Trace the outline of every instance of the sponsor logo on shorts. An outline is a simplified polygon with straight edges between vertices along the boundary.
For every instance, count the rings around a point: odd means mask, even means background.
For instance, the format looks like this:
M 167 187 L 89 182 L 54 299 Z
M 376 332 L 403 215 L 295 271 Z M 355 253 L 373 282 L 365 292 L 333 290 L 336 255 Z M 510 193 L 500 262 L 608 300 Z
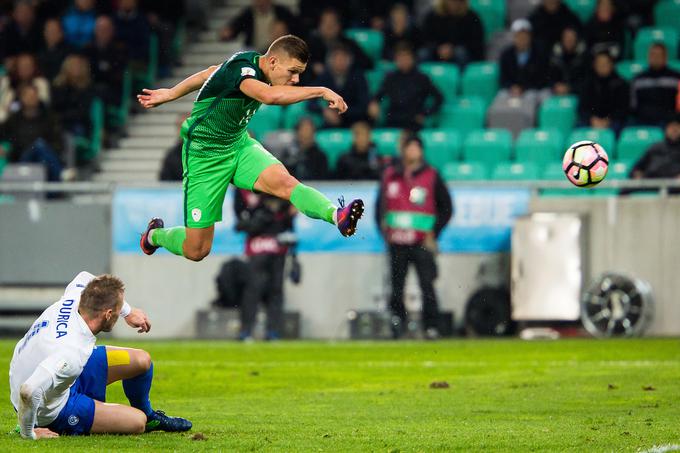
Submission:
M 195 222 L 197 222 L 201 220 L 202 214 L 201 210 L 197 208 L 194 208 L 191 212 L 192 217 Z
M 67 421 L 70 426 L 74 426 L 78 424 L 79 422 L 79 417 L 75 415 L 70 415 L 72 416 L 69 416 Z

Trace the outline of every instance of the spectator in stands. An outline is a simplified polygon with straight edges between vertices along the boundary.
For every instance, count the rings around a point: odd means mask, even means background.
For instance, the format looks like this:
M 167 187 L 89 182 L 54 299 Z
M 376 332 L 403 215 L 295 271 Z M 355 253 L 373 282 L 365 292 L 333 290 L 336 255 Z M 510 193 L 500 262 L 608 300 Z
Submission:
M 315 84 L 326 87 L 341 95 L 347 104 L 353 106 L 340 116 L 335 110 L 316 102 L 308 103 L 309 109 L 314 112 L 322 112 L 325 127 L 348 127 L 357 121 L 367 119 L 367 109 L 369 100 L 368 85 L 365 77 L 362 72 L 352 66 L 352 55 L 350 50 L 342 44 L 338 44 L 331 51 L 328 58 L 328 64 L 326 70 L 316 79 Z
M 479 17 L 469 6 L 468 0 L 436 0 L 432 9 L 425 18 L 422 27 L 423 39 L 428 50 L 428 59 L 455 63 L 463 65 L 469 62 L 483 59 L 485 46 L 483 25 Z
M 676 110 L 676 101 L 678 94 L 678 84 L 680 80 L 680 73 L 668 67 L 667 49 L 663 43 L 654 43 L 650 48 L 648 54 L 648 69 L 637 75 L 633 80 L 631 94 L 631 107 L 635 124 L 663 126 L 674 114 Z
M 159 176 L 159 180 L 164 181 L 182 181 L 183 177 L 183 169 L 182 156 L 183 140 L 178 138 L 177 142 L 167 150 L 162 164 Z M 176 124 L 178 133 L 178 137 L 182 125 L 188 116 L 186 113 L 178 116 Z
M 513 44 L 505 49 L 500 56 L 500 85 L 502 89 L 509 90 L 510 95 L 517 96 L 528 90 L 545 88 L 550 81 L 547 60 L 543 53 L 533 42 L 532 35 L 532 25 L 525 19 L 516 19 L 510 28 L 513 33 Z
M 533 32 L 534 40 L 540 49 L 545 52 L 550 50 L 560 39 L 565 28 L 569 27 L 579 29 L 581 24 L 579 18 L 560 0 L 542 0 L 542 3 L 536 7 L 529 17 Z
M 38 89 L 30 83 L 25 83 L 19 89 L 20 108 L 0 127 L 0 142 L 9 142 L 11 149 L 9 153 L 0 146 L 0 154 L 7 154 L 8 162 L 24 162 L 45 163 L 47 170 L 49 181 L 60 181 L 63 167 L 59 152 L 62 150 L 62 141 L 59 133 L 60 129 L 57 119 L 47 106 L 40 101 Z
M 151 32 L 151 27 L 147 18 L 138 8 L 138 4 L 137 0 L 119 0 L 118 4 L 118 8 L 114 17 L 114 24 L 116 35 L 116 40 L 123 45 L 124 45 L 128 56 L 128 61 L 132 69 L 136 71 L 146 68 L 149 58 L 149 47 Z
M 350 180 L 378 180 L 381 169 L 381 162 L 377 152 L 377 149 L 371 138 L 371 126 L 366 122 L 357 122 L 352 127 L 353 141 L 352 146 L 349 151 L 339 157 L 336 168 L 336 175 L 337 179 Z
M 95 0 L 75 0 L 73 6 L 64 16 L 62 20 L 66 42 L 70 45 L 76 48 L 83 48 L 93 40 L 96 17 Z
M 630 176 L 635 179 L 650 178 L 680 178 L 680 115 L 675 114 L 670 120 L 665 128 L 665 137 L 663 141 L 656 143 L 651 146 L 634 166 L 631 171 Z
M 330 50 L 339 44 L 343 45 L 351 51 L 355 68 L 364 70 L 373 68 L 374 63 L 353 40 L 346 37 L 342 34 L 342 23 L 339 13 L 333 9 L 327 9 L 322 12 L 317 29 L 310 36 L 307 41 L 310 52 L 310 60 L 308 64 L 308 70 L 302 74 L 303 80 L 307 82 L 322 74 L 324 70 L 324 65 Z
M 17 1 L 14 7 L 11 20 L 4 28 L 2 34 L 0 34 L 0 58 L 13 57 L 22 53 L 36 53 L 41 47 L 41 37 L 39 25 L 36 20 L 35 13 L 35 9 L 30 1 Z
M 141 9 L 146 12 L 152 31 L 158 36 L 159 44 L 159 50 L 158 67 L 159 77 L 165 77 L 169 75 L 174 64 L 175 64 L 173 52 L 173 41 L 179 25 L 180 21 L 186 12 L 185 0 L 142 0 Z
M 67 57 L 58 76 L 55 78 L 52 95 L 52 106 L 59 115 L 60 121 L 65 129 L 73 135 L 82 137 L 89 135 L 91 128 L 91 119 L 90 115 L 91 105 L 95 94 L 91 79 L 90 62 L 83 56 L 75 54 Z
M 579 102 L 580 125 L 596 128 L 611 128 L 618 133 L 625 124 L 628 112 L 630 95 L 628 83 L 617 74 L 614 69 L 614 58 L 606 51 L 601 51 L 594 57 L 592 73 L 586 79 L 581 88 Z
M 404 287 L 409 265 L 414 264 L 418 275 L 422 295 L 423 315 L 423 326 L 426 338 L 435 339 L 439 336 L 438 328 L 439 314 L 437 299 L 433 284 L 437 276 L 436 256 L 437 252 L 437 238 L 452 216 L 453 206 L 449 191 L 436 170 L 425 162 L 422 141 L 416 136 L 409 136 L 401 144 L 401 161 L 387 168 L 383 174 L 375 210 L 376 220 L 387 244 L 390 258 L 391 276 L 391 287 L 390 306 L 393 316 L 393 331 L 395 338 L 401 337 L 406 331 L 408 317 L 404 304 Z
M 397 69 L 387 75 L 373 100 L 369 105 L 368 113 L 373 121 L 378 121 L 383 113 L 385 118 L 385 126 L 390 127 L 396 127 L 414 130 L 423 128 L 426 116 L 436 114 L 439 110 L 443 102 L 443 96 L 428 77 L 416 68 L 413 50 L 408 43 L 401 43 L 395 47 L 395 62 Z M 388 108 L 386 112 L 381 112 L 381 104 L 382 100 L 388 100 Z
M 587 23 L 585 27 L 585 36 L 589 48 L 596 52 L 606 50 L 616 60 L 621 59 L 625 43 L 625 30 L 623 16 L 619 13 L 613 0 L 598 0 L 595 12 L 591 19 Z
M 408 8 L 402 3 L 396 3 L 390 11 L 389 18 L 384 35 L 384 42 L 382 58 L 385 60 L 393 60 L 395 47 L 400 42 L 409 42 L 414 49 L 421 47 L 421 39 L 419 30 L 412 22 Z
M 270 31 L 270 43 L 281 37 L 290 34 L 290 30 L 286 22 L 280 20 L 276 20 L 273 24 Z
M 316 142 L 315 137 L 315 125 L 311 118 L 305 117 L 300 120 L 296 126 L 296 138 L 288 148 L 283 151 L 281 160 L 292 175 L 300 180 L 321 180 L 329 178 L 329 174 L 328 161 L 326 155 L 321 151 Z
M 65 42 L 64 35 L 60 21 L 55 18 L 46 20 L 43 34 L 45 44 L 44 48 L 39 52 L 38 57 L 39 64 L 41 71 L 49 81 L 53 80 L 60 70 L 63 62 L 68 55 L 73 52 L 73 48 Z
M 556 95 L 565 95 L 571 92 L 578 92 L 579 88 L 578 85 L 583 82 L 583 78 L 587 69 L 588 52 L 585 43 L 580 40 L 576 29 L 569 27 L 564 29 L 560 42 L 553 46 L 552 54 L 550 60 L 550 64 L 553 80 L 553 90 Z
M 236 17 L 225 27 L 220 32 L 220 38 L 223 42 L 235 39 L 241 34 L 245 34 L 245 44 L 249 47 L 261 52 L 265 51 L 271 43 L 271 29 L 276 21 L 282 21 L 287 24 L 288 29 L 295 30 L 295 17 L 288 8 L 281 5 L 273 4 L 271 0 L 252 0 L 251 6 L 243 9 L 240 14 Z
M 21 85 L 28 83 L 32 84 L 38 91 L 39 100 L 46 104 L 50 104 L 50 88 L 49 83 L 45 78 L 40 75 L 35 57 L 30 54 L 25 53 L 19 55 L 14 59 L 15 63 L 8 74 L 0 78 L 0 123 L 4 122 L 7 118 L 9 114 L 19 109 L 19 97 L 16 92 Z

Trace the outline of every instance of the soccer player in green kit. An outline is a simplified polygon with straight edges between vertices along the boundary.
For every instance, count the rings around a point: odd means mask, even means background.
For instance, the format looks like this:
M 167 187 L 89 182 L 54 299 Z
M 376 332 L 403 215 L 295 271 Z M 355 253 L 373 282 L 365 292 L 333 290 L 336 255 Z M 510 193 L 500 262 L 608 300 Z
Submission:
M 247 134 L 248 123 L 261 104 L 287 105 L 315 98 L 323 98 L 331 108 L 343 114 L 348 108 L 341 96 L 329 89 L 322 87 L 295 87 L 309 59 L 308 47 L 302 39 L 292 35 L 286 35 L 274 41 L 264 55 L 253 52 L 238 52 L 219 66 L 213 66 L 189 77 L 170 89 L 144 89 L 137 99 L 146 108 L 152 108 L 199 90 L 191 115 L 182 125 L 183 150 L 184 225 L 165 229 L 162 219 L 152 218 L 141 238 L 140 245 L 145 254 L 151 255 L 159 246 L 193 261 L 199 261 L 209 254 L 214 236 L 214 224 L 222 219 L 222 207 L 227 187 L 231 183 L 240 188 L 267 193 L 289 201 L 301 212 L 309 217 L 335 224 L 343 236 L 353 236 L 364 209 L 362 200 L 354 200 L 345 207 L 341 199 L 339 208 L 317 190 L 301 183 L 287 172 L 285 167 L 258 142 Z

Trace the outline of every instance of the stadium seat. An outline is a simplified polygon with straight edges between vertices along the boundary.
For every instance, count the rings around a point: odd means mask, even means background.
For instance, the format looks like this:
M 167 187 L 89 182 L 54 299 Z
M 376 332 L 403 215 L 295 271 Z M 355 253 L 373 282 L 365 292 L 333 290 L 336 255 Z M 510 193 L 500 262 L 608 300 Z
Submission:
M 480 97 L 466 97 L 457 99 L 454 103 L 443 105 L 441 110 L 434 120 L 441 129 L 454 129 L 460 132 L 463 137 L 470 131 L 483 128 L 486 112 L 485 103 Z
M 594 196 L 615 196 L 619 194 L 619 189 L 608 188 L 608 181 L 617 180 L 623 180 L 628 179 L 628 175 L 634 163 L 630 161 L 617 161 L 611 162 L 608 168 L 608 172 L 605 180 L 590 190 Z
M 654 127 L 629 127 L 624 129 L 621 133 L 617 147 L 617 151 L 618 159 L 636 161 L 640 158 L 651 145 L 664 139 L 664 134 L 662 129 Z
M 368 28 L 353 28 L 346 30 L 345 35 L 356 42 L 366 54 L 368 56 L 373 60 L 377 60 L 381 58 L 384 41 L 383 35 L 381 32 Z
M 616 154 L 616 138 L 614 132 L 610 129 L 582 128 L 578 128 L 573 130 L 571 134 L 568 137 L 563 148 L 565 149 L 572 144 L 580 141 L 589 140 L 600 144 L 605 150 L 610 158 L 611 160 Z
M 616 64 L 616 70 L 619 75 L 624 79 L 629 82 L 637 75 L 646 69 L 647 67 L 646 63 L 632 60 L 628 60 L 626 61 L 622 61 Z
M 501 162 L 496 165 L 493 171 L 492 179 L 497 180 L 515 180 L 519 181 L 530 180 L 536 180 L 539 176 L 539 168 L 537 163 L 533 162 L 525 162 L 521 163 L 517 162 Z
M 516 162 L 521 163 L 533 162 L 543 164 L 551 161 L 560 160 L 563 148 L 564 138 L 560 131 L 549 129 L 527 129 L 521 132 L 517 140 L 515 150 Z
M 327 129 L 316 132 L 316 140 L 319 147 L 324 153 L 327 156 L 330 169 L 334 170 L 339 156 L 350 150 L 352 143 L 352 132 L 348 129 Z
M 544 196 L 565 196 L 569 197 L 574 196 L 590 196 L 592 193 L 590 189 L 586 188 L 580 188 L 569 185 L 569 187 L 563 188 L 558 188 L 542 189 L 540 194 Z M 561 160 L 560 161 L 552 162 L 546 165 L 543 172 L 540 174 L 542 180 L 547 181 L 562 181 L 568 183 L 562 167 Z
M 323 124 L 323 120 L 320 115 L 312 113 L 308 109 L 308 105 L 305 101 L 300 103 L 290 104 L 283 109 L 283 129 L 294 129 L 299 121 L 304 117 L 310 117 L 318 128 Z
M 496 95 L 498 91 L 499 70 L 497 62 L 476 62 L 467 65 L 463 73 L 461 86 L 462 92 L 462 96 L 480 96 L 488 105 Z
M 502 128 L 511 131 L 514 137 L 518 136 L 521 131 L 534 126 L 536 106 L 538 101 L 538 93 L 531 91 L 527 92 L 521 96 L 517 97 L 509 95 L 508 91 L 502 90 L 496 97 L 487 112 L 487 125 L 491 128 Z
M 462 143 L 461 136 L 456 130 L 444 129 L 423 129 L 420 133 L 424 146 L 424 153 L 427 162 L 441 172 L 446 164 L 459 159 Z
M 446 103 L 450 103 L 457 97 L 459 77 L 460 75 L 458 67 L 452 63 L 437 63 L 432 62 L 428 63 L 421 63 L 418 68 L 429 77 L 442 94 Z
M 597 1 L 595 0 L 565 0 L 564 2 L 580 19 L 583 24 L 587 23 L 590 19 L 594 13 Z
M 662 0 L 654 7 L 654 16 L 655 20 L 654 22 L 657 27 L 668 27 L 676 30 L 680 30 L 680 0 Z
M 372 131 L 372 138 L 377 148 L 379 156 L 398 156 L 398 149 L 399 141 L 402 131 L 398 128 L 377 128 Z
M 446 181 L 459 181 L 482 180 L 487 179 L 488 175 L 488 170 L 485 164 L 480 162 L 450 162 L 443 167 L 442 176 Z
M 492 165 L 500 161 L 511 161 L 512 137 L 509 131 L 501 129 L 484 129 L 470 132 L 464 142 L 463 151 L 463 157 L 466 162 L 479 162 Z
M 369 90 L 369 93 L 372 97 L 376 94 L 382 84 L 386 74 L 384 70 L 379 68 L 371 70 L 367 70 L 364 74 L 366 78 Z
M 664 27 L 644 27 L 639 30 L 634 41 L 634 59 L 638 61 L 642 61 L 646 62 L 648 57 L 648 50 L 651 45 L 656 42 L 663 42 L 666 46 L 668 53 L 669 59 L 673 59 L 677 58 L 678 52 L 678 31 L 672 28 Z
M 486 37 L 489 38 L 494 33 L 503 29 L 506 15 L 506 9 L 505 0 L 470 0 L 470 6 L 479 16 L 482 22 L 485 32 Z
M 565 136 L 569 134 L 574 127 L 577 115 L 578 99 L 576 96 L 554 96 L 545 100 L 540 107 L 538 118 L 538 127 L 544 129 L 557 129 Z
M 257 140 L 261 140 L 269 132 L 279 129 L 282 121 L 283 113 L 283 107 L 278 105 L 264 105 L 263 103 L 253 116 L 248 125 L 248 130 L 252 132 Z

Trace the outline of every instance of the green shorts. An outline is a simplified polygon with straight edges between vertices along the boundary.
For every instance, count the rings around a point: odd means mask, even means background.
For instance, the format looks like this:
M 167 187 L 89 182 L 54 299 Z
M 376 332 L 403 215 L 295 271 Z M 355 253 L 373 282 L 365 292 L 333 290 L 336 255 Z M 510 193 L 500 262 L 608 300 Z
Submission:
M 239 142 L 226 149 L 216 150 L 212 154 L 205 149 L 215 148 L 215 144 L 208 144 L 194 140 L 185 140 L 182 152 L 183 164 L 184 220 L 186 228 L 206 228 L 222 220 L 222 207 L 229 182 L 242 189 L 252 190 L 261 172 L 271 165 L 281 163 L 256 140 L 245 135 Z

